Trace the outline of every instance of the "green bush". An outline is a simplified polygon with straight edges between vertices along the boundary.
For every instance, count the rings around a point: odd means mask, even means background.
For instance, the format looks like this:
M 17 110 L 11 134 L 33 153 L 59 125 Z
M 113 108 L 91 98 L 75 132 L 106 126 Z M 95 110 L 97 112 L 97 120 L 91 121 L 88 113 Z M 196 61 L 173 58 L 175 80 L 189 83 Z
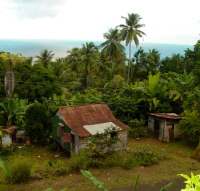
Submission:
M 68 173 L 68 169 L 66 164 L 63 161 L 59 160 L 49 160 L 46 162 L 45 169 L 46 172 L 49 176 L 49 174 L 57 176 L 61 176 L 66 174 Z
M 25 182 L 29 180 L 31 176 L 31 165 L 30 161 L 24 159 L 18 158 L 15 159 L 9 162 L 8 170 L 9 172 L 10 173 L 6 174 L 5 178 L 6 182 L 13 184 Z
M 51 131 L 51 128 L 49 128 L 49 124 L 48 123 L 49 121 L 47 108 L 42 104 L 37 102 L 29 106 L 29 107 L 26 112 L 25 117 L 26 126 L 25 127 L 27 135 L 28 135 L 33 143 L 42 144 L 46 143 L 48 140 L 49 135 Z
M 121 162 L 122 162 L 122 158 L 120 154 L 117 152 L 115 152 L 115 153 L 107 155 L 103 161 L 103 167 L 107 168 L 120 166 Z
M 143 166 L 149 166 L 155 164 L 156 164 L 161 160 L 167 159 L 166 158 L 166 154 L 162 151 L 155 151 L 152 147 L 148 146 L 137 147 L 134 151 L 122 151 L 124 152 L 119 151 L 106 154 L 105 153 L 103 157 L 95 157 L 87 150 L 83 150 L 77 155 L 73 155 L 70 159 L 68 163 L 68 173 L 72 172 L 79 171 L 82 169 L 95 168 L 103 168 L 120 167 L 124 169 L 132 169 L 133 167 L 142 165 Z
M 190 143 L 194 145 L 197 145 L 199 141 L 200 131 L 200 116 L 198 112 L 199 111 L 192 110 L 194 111 L 185 111 L 182 119 L 179 124 L 179 127 L 182 131 L 186 138 L 185 140 L 186 140 Z
M 145 126 L 145 122 L 143 120 L 133 119 L 135 120 L 130 120 L 128 124 L 129 126 L 129 137 L 133 138 L 137 138 L 146 137 L 148 135 L 147 128 Z
M 96 168 L 105 168 L 116 167 L 121 165 L 122 157 L 120 154 L 114 152 L 113 154 L 107 154 L 103 156 L 105 157 L 99 158 L 91 157 L 91 154 L 87 152 L 89 151 L 87 150 L 83 151 L 82 151 L 77 155 L 73 155 L 70 159 L 68 165 L 68 171 L 71 172 L 76 171 L 80 171 L 81 169 Z
M 128 169 L 126 170 L 131 169 L 136 166 L 137 166 L 137 161 L 133 158 L 131 157 L 133 156 L 127 156 L 129 157 L 125 158 L 124 159 L 120 165 L 123 169 Z
M 147 166 L 154 165 L 152 164 L 156 164 L 164 157 L 159 156 L 159 154 L 157 154 L 154 150 L 149 147 L 145 146 L 137 148 L 135 151 L 134 150 L 132 154 L 138 165 Z
M 81 169 L 88 169 L 86 168 L 90 167 L 91 161 L 89 157 L 88 156 L 87 152 L 83 150 L 84 151 L 82 151 L 78 154 L 73 155 L 70 159 L 68 165 L 68 170 L 69 172 L 78 171 Z

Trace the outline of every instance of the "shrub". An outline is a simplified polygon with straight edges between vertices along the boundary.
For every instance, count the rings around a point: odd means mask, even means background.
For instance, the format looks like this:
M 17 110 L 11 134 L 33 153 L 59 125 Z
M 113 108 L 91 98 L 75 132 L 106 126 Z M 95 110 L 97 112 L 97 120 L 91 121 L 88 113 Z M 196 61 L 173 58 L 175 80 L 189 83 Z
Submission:
M 158 160 L 164 159 L 164 155 L 162 155 L 162 157 L 151 148 L 147 146 L 143 147 L 145 146 L 137 148 L 133 153 L 132 152 L 134 158 L 135 158 L 137 164 L 140 165 L 145 166 L 149 166 L 155 164 L 156 164 L 160 161 Z
M 23 159 L 19 158 L 13 159 L 15 160 L 8 162 L 10 163 L 8 167 L 9 173 L 7 174 L 5 174 L 5 178 L 6 182 L 13 184 L 18 183 L 20 183 L 28 181 L 31 175 L 31 166 L 30 161 Z
M 106 156 L 104 160 L 103 161 L 103 167 L 107 168 L 120 166 L 122 162 L 122 156 L 116 152 L 116 153 L 111 154 Z
M 48 121 L 49 121 L 47 108 L 42 104 L 40 103 L 34 103 L 28 108 L 25 115 L 26 127 L 26 132 L 27 134 L 30 138 L 32 142 L 40 144 L 43 144 L 47 142 L 51 130 L 52 129 L 48 128 Z
M 130 128 L 129 129 L 129 136 L 133 138 L 135 138 L 146 137 L 148 133 L 147 132 L 147 128 L 145 126 L 145 122 L 143 120 L 133 119 L 135 120 L 130 120 L 128 124 Z
M 69 172 L 78 171 L 81 169 L 86 169 L 90 166 L 91 162 L 88 156 L 86 151 L 82 150 L 79 154 L 76 155 L 76 154 L 71 157 L 68 164 L 68 170 Z
M 186 140 L 190 143 L 194 145 L 197 145 L 199 141 L 200 131 L 200 116 L 198 112 L 194 110 L 192 111 L 185 111 L 182 119 L 179 124 L 179 128 L 183 131 L 184 135 L 188 138 Z
M 67 174 L 68 170 L 67 166 L 63 161 L 59 160 L 48 160 L 45 166 L 46 166 L 45 170 L 47 174 L 51 174 L 57 176 L 61 176 Z
M 136 166 L 137 166 L 137 161 L 133 158 L 131 157 L 133 156 L 128 156 L 130 157 L 125 158 L 122 162 L 120 166 L 123 168 L 129 170 L 127 169 L 131 169 Z

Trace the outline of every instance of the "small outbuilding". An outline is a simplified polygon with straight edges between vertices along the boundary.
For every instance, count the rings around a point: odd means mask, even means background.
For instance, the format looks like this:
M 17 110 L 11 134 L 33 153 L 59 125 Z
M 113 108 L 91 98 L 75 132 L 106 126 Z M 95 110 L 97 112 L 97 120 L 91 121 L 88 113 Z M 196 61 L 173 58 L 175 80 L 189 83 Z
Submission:
M 177 125 L 181 118 L 178 114 L 174 113 L 150 113 L 149 115 L 148 124 L 148 128 L 153 134 L 155 138 L 157 138 L 162 141 L 167 142 L 173 141 L 174 139 L 178 138 L 181 134 L 180 130 L 177 127 Z
M 11 126 L 6 128 L 1 129 L 0 134 L 0 140 L 1 138 L 0 143 L 1 146 L 2 144 L 2 147 L 10 147 L 15 140 L 16 131 L 16 127 L 15 126 Z
M 82 149 L 86 147 L 88 143 L 88 138 L 97 134 L 103 133 L 109 129 L 114 129 L 118 138 L 117 149 L 122 149 L 126 148 L 127 144 L 128 130 L 128 126 L 123 123 L 114 116 L 111 111 L 109 107 L 105 104 L 91 104 L 87 105 L 71 107 L 60 107 L 58 111 L 54 120 L 54 131 L 53 135 L 58 144 L 63 148 L 71 153 L 78 153 Z

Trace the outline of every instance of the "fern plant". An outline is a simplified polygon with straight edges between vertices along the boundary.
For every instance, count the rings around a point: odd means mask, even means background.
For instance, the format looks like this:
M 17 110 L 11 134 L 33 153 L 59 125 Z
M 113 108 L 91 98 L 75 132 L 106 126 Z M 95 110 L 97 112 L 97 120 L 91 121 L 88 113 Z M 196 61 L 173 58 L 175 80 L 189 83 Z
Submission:
M 200 175 L 195 175 L 192 173 L 191 172 L 191 176 L 185 175 L 186 174 L 181 174 L 179 175 L 185 179 L 185 184 L 186 184 L 185 188 L 180 191 L 199 191 L 200 189 Z

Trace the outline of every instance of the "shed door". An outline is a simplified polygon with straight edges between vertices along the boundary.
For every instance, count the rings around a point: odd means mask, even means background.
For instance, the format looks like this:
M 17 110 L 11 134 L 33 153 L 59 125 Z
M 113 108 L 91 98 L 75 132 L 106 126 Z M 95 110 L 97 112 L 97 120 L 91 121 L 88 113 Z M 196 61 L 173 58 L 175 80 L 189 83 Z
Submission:
M 169 128 L 169 137 L 170 141 L 173 141 L 174 139 L 174 124 L 172 124 Z
M 75 150 L 75 135 L 71 134 L 71 151 L 74 152 Z

